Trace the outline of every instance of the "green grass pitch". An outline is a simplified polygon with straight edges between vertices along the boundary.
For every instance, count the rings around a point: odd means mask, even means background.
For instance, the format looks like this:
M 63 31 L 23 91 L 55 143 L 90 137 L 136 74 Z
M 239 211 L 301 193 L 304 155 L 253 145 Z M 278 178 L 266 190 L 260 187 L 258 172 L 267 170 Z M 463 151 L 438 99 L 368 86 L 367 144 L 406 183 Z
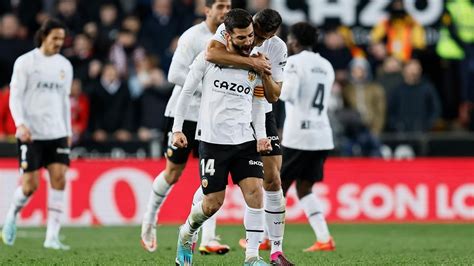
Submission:
M 303 253 L 302 250 L 313 243 L 314 235 L 309 225 L 287 225 L 284 244 L 285 254 L 298 265 L 365 265 L 369 264 L 388 265 L 408 264 L 413 265 L 434 264 L 455 265 L 474 265 L 474 224 L 331 224 L 330 229 L 338 246 L 336 252 L 312 253 Z M 40 265 L 174 265 L 177 235 L 177 226 L 158 226 L 158 250 L 152 254 L 143 250 L 139 241 L 140 227 L 117 227 L 63 228 L 61 235 L 66 237 L 62 240 L 73 248 L 68 252 L 47 250 L 42 248 L 45 228 L 19 228 L 18 235 L 15 246 L 10 247 L 0 244 L 0 265 L 15 265 L 19 264 Z M 217 228 L 224 242 L 229 244 L 232 249 L 226 256 L 215 255 L 203 256 L 196 253 L 194 257 L 194 265 L 243 265 L 244 252 L 237 243 L 244 233 L 242 225 L 222 225 Z M 268 261 L 269 252 L 262 252 L 261 255 Z

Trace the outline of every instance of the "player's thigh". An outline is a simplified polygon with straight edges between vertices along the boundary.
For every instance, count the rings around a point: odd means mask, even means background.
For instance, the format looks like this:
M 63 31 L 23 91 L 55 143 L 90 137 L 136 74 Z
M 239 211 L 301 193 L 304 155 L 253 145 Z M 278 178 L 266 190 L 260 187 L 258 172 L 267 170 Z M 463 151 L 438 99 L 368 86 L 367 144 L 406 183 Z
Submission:
M 267 137 L 271 142 L 272 147 L 272 151 L 270 153 L 266 153 L 262 155 L 264 157 L 269 156 L 273 156 L 282 155 L 280 139 L 279 138 L 278 129 L 275 116 L 274 115 L 273 111 L 271 112 L 266 113 L 266 119 L 265 124 Z
M 328 151 L 324 150 L 318 151 L 301 151 L 301 161 L 304 162 L 304 167 L 301 168 L 301 174 L 296 179 L 302 179 L 311 181 L 315 183 L 320 182 L 324 180 L 324 167 L 326 159 L 328 155 Z
M 230 171 L 232 178 L 233 184 L 239 184 L 241 180 L 250 177 L 263 178 L 264 174 L 262 157 L 256 150 L 256 141 L 251 141 L 236 146 L 236 152 L 231 161 L 230 166 Z
M 227 181 L 229 172 L 229 168 L 234 151 L 230 145 L 222 145 L 200 142 L 199 149 L 199 169 L 201 180 L 201 185 L 204 195 L 225 190 L 228 182 Z
M 183 126 L 183 132 L 186 137 L 189 145 L 185 148 L 179 148 L 172 145 L 172 133 L 170 130 L 168 133 L 168 138 L 167 149 L 165 155 L 166 158 L 171 162 L 178 165 L 182 164 L 186 164 L 190 153 L 195 149 L 197 149 L 197 141 L 195 140 L 196 122 L 184 121 Z
M 281 172 L 280 177 L 281 175 L 282 188 L 285 194 L 293 182 L 301 176 L 302 167 L 304 167 L 304 156 L 301 151 L 285 147 L 282 147 L 282 163 Z
M 18 145 L 17 146 L 18 158 L 19 166 L 22 172 L 23 173 L 27 173 L 31 172 L 36 171 L 42 167 L 42 162 L 43 158 L 41 142 L 35 141 L 28 143 L 21 142 L 20 140 L 17 140 Z
M 52 140 L 43 141 L 43 166 L 47 168 L 50 172 L 50 166 L 54 164 L 53 169 L 53 173 L 55 177 L 59 175 L 64 176 L 65 172 L 70 164 L 70 159 L 69 157 L 70 153 L 70 149 L 68 145 L 68 142 L 66 137 L 62 138 Z

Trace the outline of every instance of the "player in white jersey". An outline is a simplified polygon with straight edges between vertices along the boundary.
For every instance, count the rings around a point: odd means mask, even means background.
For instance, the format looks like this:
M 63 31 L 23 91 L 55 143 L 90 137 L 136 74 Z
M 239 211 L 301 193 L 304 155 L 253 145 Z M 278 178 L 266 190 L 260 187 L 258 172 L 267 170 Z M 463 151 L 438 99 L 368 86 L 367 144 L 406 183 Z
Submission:
M 253 18 L 255 30 L 255 39 L 253 52 L 259 55 L 255 58 L 248 58 L 237 55 L 228 54 L 224 48 L 227 41 L 223 37 L 223 26 L 221 25 L 214 36 L 207 49 L 206 59 L 214 63 L 245 68 L 255 69 L 262 77 L 263 85 L 266 99 L 270 102 L 276 102 L 280 94 L 283 78 L 283 70 L 286 63 L 287 51 L 286 45 L 279 37 L 275 35 L 282 22 L 281 16 L 277 11 L 270 9 L 265 9 L 258 12 Z M 271 104 L 267 102 L 266 107 L 266 125 L 267 137 L 272 141 L 272 152 L 263 155 L 264 169 L 264 176 L 265 204 L 266 232 L 270 241 L 266 240 L 260 247 L 262 249 L 271 249 L 270 258 L 273 265 L 293 265 L 283 254 L 282 247 L 283 243 L 285 212 L 285 201 L 281 187 L 280 172 L 282 159 L 279 138 L 276 123 Z M 246 239 L 241 239 L 239 243 L 242 247 L 246 247 Z M 256 61 L 255 59 L 267 57 L 270 62 L 260 61 Z
M 11 90 L 9 106 L 17 128 L 16 133 L 18 140 L 19 163 L 22 175 L 22 186 L 18 187 L 14 193 L 12 202 L 8 211 L 2 232 L 3 242 L 8 245 L 13 245 L 16 237 L 16 221 L 18 214 L 38 187 L 40 168 L 45 167 L 49 172 L 51 188 L 48 192 L 48 217 L 46 237 L 43 247 L 54 249 L 66 250 L 70 248 L 59 241 L 60 221 L 64 207 L 65 175 L 69 165 L 69 155 L 72 132 L 69 94 L 71 89 L 73 75 L 72 66 L 66 58 L 59 54 L 66 35 L 66 28 L 63 23 L 57 20 L 51 19 L 43 23 L 37 34 L 37 48 L 21 56 L 16 60 L 10 85 Z
M 177 148 L 171 144 L 171 127 L 173 123 L 174 111 L 179 96 L 187 75 L 189 71 L 189 67 L 198 54 L 204 50 L 209 40 L 213 35 L 217 28 L 223 21 L 224 15 L 231 9 L 231 0 L 205 0 L 206 21 L 192 27 L 182 34 L 178 42 L 177 48 L 174 54 L 170 68 L 168 77 L 169 81 L 175 84 L 175 87 L 166 108 L 165 116 L 170 118 L 169 122 L 166 158 L 166 168 L 154 179 L 147 206 L 142 223 L 141 238 L 142 247 L 151 252 L 155 251 L 157 246 L 156 239 L 156 225 L 158 221 L 157 214 L 160 208 L 170 191 L 172 187 L 179 179 L 186 165 L 189 155 L 193 150 L 196 155 L 197 153 L 198 142 L 194 139 L 201 98 L 201 89 L 199 85 L 190 103 L 189 109 L 185 116 L 183 131 L 190 142 L 186 148 Z M 215 227 L 216 221 L 214 216 L 203 227 L 210 227 L 212 230 L 203 230 L 203 236 L 201 242 L 201 252 L 209 253 L 224 254 L 230 250 L 229 246 L 220 244 L 215 234 Z
M 316 29 L 308 23 L 302 22 L 294 25 L 290 28 L 287 42 L 290 55 L 285 69 L 283 86 L 280 98 L 285 102 L 286 117 L 283 132 L 283 164 L 281 173 L 283 190 L 285 195 L 292 183 L 296 180 L 296 188 L 298 197 L 306 215 L 317 237 L 317 241 L 304 251 L 327 251 L 335 249 L 335 244 L 329 232 L 325 219 L 321 203 L 312 192 L 314 183 L 322 181 L 324 164 L 329 151 L 334 148 L 332 132 L 327 113 L 331 89 L 335 78 L 334 70 L 330 62 L 316 53 L 312 52 L 313 45 L 317 38 Z
M 193 63 L 178 101 L 173 128 L 173 144 L 178 147 L 186 147 L 188 143 L 182 129 L 189 102 L 198 85 L 202 80 L 202 100 L 197 127 L 196 138 L 200 140 L 199 151 L 201 183 L 201 187 L 205 195 L 201 201 L 195 202 L 185 223 L 180 228 L 178 239 L 176 265 L 192 265 L 193 243 L 194 234 L 207 219 L 215 214 L 223 204 L 228 176 L 230 172 L 234 184 L 239 184 L 247 205 L 244 221 L 248 243 L 246 254 L 245 265 L 268 265 L 259 257 L 258 248 L 264 230 L 263 192 L 262 188 L 263 166 L 259 152 L 271 151 L 270 141 L 266 138 L 265 125 L 264 105 L 265 101 L 262 89 L 257 87 L 262 81 L 253 70 L 230 68 L 214 64 L 205 60 L 203 51 Z M 243 9 L 232 9 L 225 17 L 227 48 L 230 53 L 238 53 L 244 56 L 250 56 L 254 34 L 251 15 Z

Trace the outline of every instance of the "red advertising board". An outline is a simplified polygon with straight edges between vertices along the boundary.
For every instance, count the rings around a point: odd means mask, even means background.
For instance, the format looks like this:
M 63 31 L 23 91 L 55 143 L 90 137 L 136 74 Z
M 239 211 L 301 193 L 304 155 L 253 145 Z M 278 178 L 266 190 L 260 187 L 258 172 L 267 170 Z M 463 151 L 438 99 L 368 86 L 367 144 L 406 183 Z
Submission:
M 389 161 L 374 159 L 346 159 L 332 158 L 327 161 L 325 172 L 325 182 L 314 186 L 314 191 L 323 204 L 329 221 L 350 222 L 474 222 L 474 159 L 451 159 L 446 158 L 426 159 L 418 159 L 407 161 Z M 108 225 L 139 224 L 143 215 L 153 179 L 165 166 L 164 160 L 79 160 L 72 162 L 68 175 L 66 198 L 65 223 L 71 225 L 86 225 L 97 224 Z M 180 223 L 184 221 L 190 209 L 192 197 L 199 184 L 197 160 L 191 160 L 178 184 L 174 186 L 159 215 L 159 223 Z M 16 160 L 0 160 L 0 224 L 2 223 L 11 200 L 13 192 L 19 181 Z M 21 214 L 20 223 L 24 225 L 35 225 L 44 224 L 46 220 L 47 174 L 43 171 L 39 189 Z M 244 211 L 244 202 L 238 186 L 228 186 L 225 203 L 218 216 L 220 222 L 241 222 Z M 305 222 L 304 214 L 298 203 L 294 188 L 291 188 L 287 197 L 287 211 L 286 216 L 288 222 Z

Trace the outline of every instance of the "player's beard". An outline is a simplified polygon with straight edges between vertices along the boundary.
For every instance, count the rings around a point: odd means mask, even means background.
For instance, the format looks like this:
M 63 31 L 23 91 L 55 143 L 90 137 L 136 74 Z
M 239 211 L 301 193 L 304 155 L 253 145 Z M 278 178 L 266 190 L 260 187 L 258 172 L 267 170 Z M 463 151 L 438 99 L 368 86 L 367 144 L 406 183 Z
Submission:
M 236 44 L 233 42 L 231 42 L 232 46 L 238 54 L 242 55 L 243 56 L 250 56 L 251 52 L 252 52 L 253 46 L 251 45 L 244 45 L 240 46 Z

